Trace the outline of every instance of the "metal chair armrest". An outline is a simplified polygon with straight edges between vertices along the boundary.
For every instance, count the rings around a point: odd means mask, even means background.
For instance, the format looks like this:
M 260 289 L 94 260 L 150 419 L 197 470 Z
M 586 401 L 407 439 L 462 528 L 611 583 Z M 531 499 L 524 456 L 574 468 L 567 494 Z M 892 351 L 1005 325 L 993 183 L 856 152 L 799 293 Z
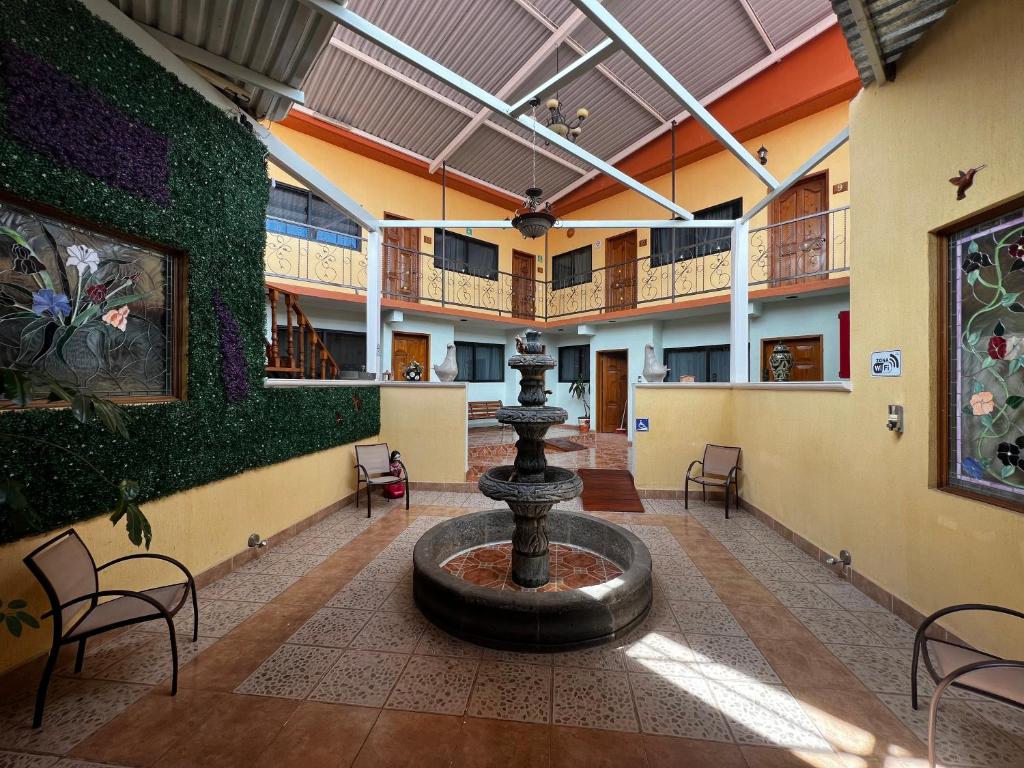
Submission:
M 694 466 L 700 464 L 703 472 L 703 460 L 693 460 L 687 469 L 686 474 L 687 478 L 694 479 L 691 473 Z
M 358 463 L 353 467 L 359 471 L 361 471 L 365 482 L 369 483 L 369 474 L 367 470 L 364 465 Z
M 88 600 L 89 601 L 103 597 L 131 597 L 139 599 L 150 604 L 161 614 L 168 618 L 171 616 L 165 607 L 154 598 L 146 594 L 130 590 L 116 589 L 108 589 L 93 592 L 73 599 L 59 605 L 57 610 L 63 610 L 74 605 Z M 54 612 L 50 610 L 41 617 L 45 618 Z
M 987 611 L 1000 613 L 1024 619 L 1024 613 L 1000 606 L 987 604 L 958 604 L 941 609 L 933 613 L 924 620 L 918 628 L 915 637 L 915 647 L 921 642 L 927 629 L 940 618 L 956 612 L 971 611 Z
M 136 553 L 117 558 L 102 565 L 96 568 L 97 573 L 109 567 L 122 562 L 135 559 L 153 559 L 167 562 L 177 567 L 186 577 L 189 584 L 194 586 L 194 578 L 186 566 L 179 561 L 166 555 L 151 553 Z
M 409 475 L 406 467 L 400 459 L 397 463 L 401 466 L 402 474 L 398 479 L 399 480 L 409 481 Z

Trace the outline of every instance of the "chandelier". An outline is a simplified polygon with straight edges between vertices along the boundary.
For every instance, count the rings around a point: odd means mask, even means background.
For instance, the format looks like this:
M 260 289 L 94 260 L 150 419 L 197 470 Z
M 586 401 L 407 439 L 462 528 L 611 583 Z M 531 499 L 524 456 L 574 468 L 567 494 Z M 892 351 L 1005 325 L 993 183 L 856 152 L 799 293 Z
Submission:
M 549 112 L 547 120 L 547 127 L 560 136 L 575 142 L 582 132 L 582 124 L 589 116 L 589 111 L 583 107 L 577 109 L 575 119 L 569 120 L 562 113 L 562 106 L 557 93 L 553 97 L 548 99 L 545 105 Z M 559 47 L 555 48 L 555 70 L 557 75 L 559 69 Z
M 537 99 L 532 101 L 534 117 L 532 124 L 531 140 L 532 156 L 532 186 L 526 190 L 526 199 L 516 210 L 510 224 L 526 238 L 533 239 L 546 235 L 557 219 L 550 211 L 550 203 L 541 204 L 542 190 L 537 184 L 536 156 L 537 152 L 536 141 L 536 113 Z

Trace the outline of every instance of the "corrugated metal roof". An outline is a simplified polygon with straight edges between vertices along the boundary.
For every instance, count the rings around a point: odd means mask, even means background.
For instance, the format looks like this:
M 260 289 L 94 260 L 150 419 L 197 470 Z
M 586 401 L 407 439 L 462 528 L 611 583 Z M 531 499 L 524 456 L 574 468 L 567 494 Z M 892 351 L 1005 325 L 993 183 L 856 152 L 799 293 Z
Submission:
M 476 103 L 348 30 L 339 28 L 335 37 L 347 50 L 330 45 L 306 81 L 307 106 L 331 118 L 426 156 L 436 157 L 480 107 Z M 552 36 L 552 28 L 567 21 L 576 9 L 569 0 L 445 0 L 428 4 L 402 0 L 349 0 L 348 8 L 491 93 L 499 91 Z M 606 0 L 605 5 L 696 97 L 704 97 L 763 59 L 771 52 L 738 0 Z M 591 110 L 579 146 L 607 159 L 636 142 L 682 110 L 682 106 L 651 79 L 625 52 L 619 52 L 604 62 L 610 77 L 594 69 L 561 89 L 559 96 L 569 117 L 582 105 Z M 519 195 L 527 184 L 529 145 L 482 126 L 448 160 L 449 166 Z M 774 46 L 795 38 L 830 14 L 829 0 L 749 0 Z M 574 44 L 588 50 L 603 38 L 595 26 L 586 19 L 560 48 L 559 63 L 564 67 L 575 58 Z M 545 179 L 539 181 L 552 195 L 580 174 L 549 158 L 541 158 Z M 519 95 L 528 93 L 556 71 L 552 54 L 527 78 L 528 88 L 519 88 Z M 529 133 L 494 115 L 491 120 L 521 137 Z M 440 93 L 444 100 L 433 100 L 416 90 L 421 85 Z M 370 56 L 392 75 L 356 60 Z M 581 167 L 583 163 L 560 150 L 547 149 Z M 328 82 L 340 78 L 358 81 L 341 84 Z M 342 65 L 343 59 L 355 60 L 360 66 Z
M 329 40 L 335 25 L 333 21 L 295 0 L 236 0 L 232 2 L 210 2 L 206 0 L 109 0 L 136 22 L 152 27 L 294 88 L 301 88 L 319 54 Z M 251 100 L 243 107 L 255 117 L 279 120 L 287 114 L 291 101 L 265 90 L 254 87 Z
M 941 19 L 956 0 L 871 0 L 863 3 L 874 37 L 877 41 L 881 58 L 887 70 L 891 72 L 899 58 L 934 24 Z M 865 86 L 877 80 L 869 59 L 865 42 L 858 27 L 849 0 L 832 0 L 832 4 L 849 46 L 852 57 L 858 69 L 862 82 Z

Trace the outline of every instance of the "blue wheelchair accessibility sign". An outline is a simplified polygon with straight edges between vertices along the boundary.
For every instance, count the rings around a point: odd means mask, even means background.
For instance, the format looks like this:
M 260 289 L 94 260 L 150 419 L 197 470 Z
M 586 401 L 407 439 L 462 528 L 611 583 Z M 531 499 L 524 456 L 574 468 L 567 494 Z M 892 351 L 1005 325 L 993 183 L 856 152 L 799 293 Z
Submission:
M 649 432 L 649 418 L 635 418 L 635 432 Z

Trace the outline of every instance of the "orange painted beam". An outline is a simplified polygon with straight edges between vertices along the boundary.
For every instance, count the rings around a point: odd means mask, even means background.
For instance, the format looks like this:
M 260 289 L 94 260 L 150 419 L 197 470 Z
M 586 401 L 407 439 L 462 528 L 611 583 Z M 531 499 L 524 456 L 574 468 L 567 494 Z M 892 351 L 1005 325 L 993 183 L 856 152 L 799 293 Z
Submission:
M 342 127 L 297 110 L 290 110 L 287 116 L 277 124 L 324 141 L 333 145 L 428 180 L 440 185 L 441 180 L 440 174 L 430 174 L 428 163 L 412 155 L 357 134 Z M 521 198 L 502 193 L 458 174 L 448 174 L 447 187 L 470 195 L 480 200 L 513 210 L 523 203 Z
M 850 101 L 860 91 L 860 81 L 840 27 L 833 26 L 770 67 L 724 95 L 708 107 L 711 112 L 739 141 L 745 141 L 840 103 Z M 669 173 L 671 168 L 671 133 L 667 131 L 618 163 L 617 168 L 642 182 Z M 694 120 L 687 119 L 676 126 L 677 168 L 723 151 L 717 139 Z M 626 187 L 601 174 L 556 202 L 556 213 L 561 216 L 623 191 Z

